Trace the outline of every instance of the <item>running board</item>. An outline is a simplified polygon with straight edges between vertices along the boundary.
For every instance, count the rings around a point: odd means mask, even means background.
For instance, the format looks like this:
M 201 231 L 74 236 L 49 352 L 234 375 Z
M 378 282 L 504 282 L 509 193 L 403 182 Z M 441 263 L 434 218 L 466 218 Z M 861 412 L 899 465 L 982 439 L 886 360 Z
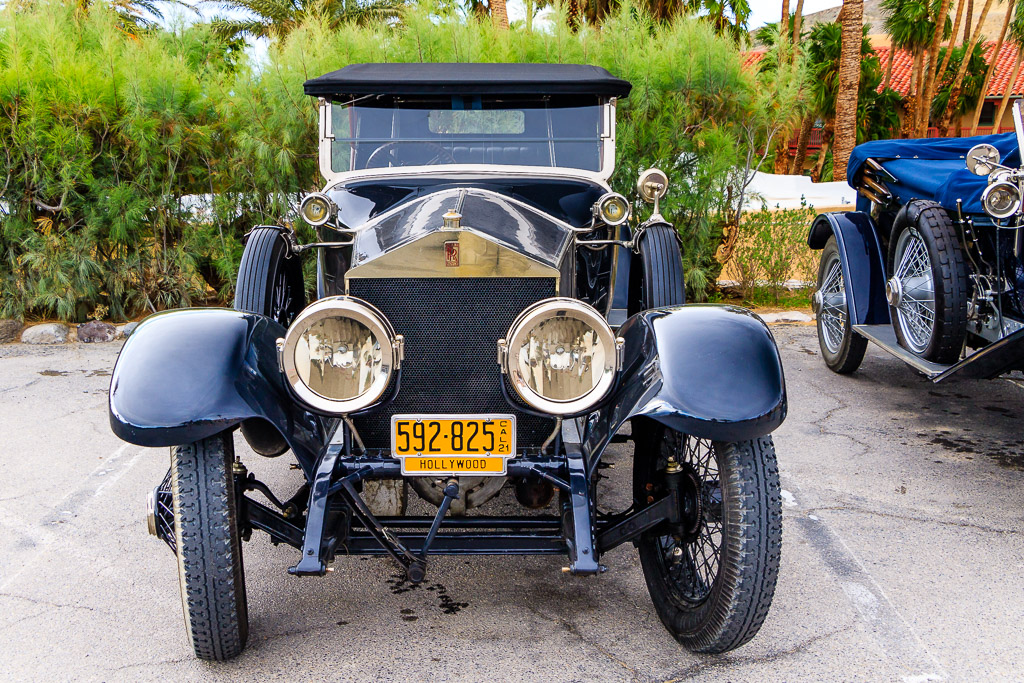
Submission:
M 854 325 L 853 330 L 859 334 L 928 377 L 933 380 L 948 370 L 951 366 L 935 363 L 925 360 L 908 351 L 899 345 L 894 331 L 891 325 L 886 324 L 880 325 Z
M 945 365 L 927 361 L 911 353 L 899 345 L 891 325 L 853 325 L 854 331 L 916 369 L 934 382 L 940 382 L 955 374 L 972 379 L 992 379 L 1004 373 L 1024 366 L 1024 328 L 971 354 L 953 365 Z

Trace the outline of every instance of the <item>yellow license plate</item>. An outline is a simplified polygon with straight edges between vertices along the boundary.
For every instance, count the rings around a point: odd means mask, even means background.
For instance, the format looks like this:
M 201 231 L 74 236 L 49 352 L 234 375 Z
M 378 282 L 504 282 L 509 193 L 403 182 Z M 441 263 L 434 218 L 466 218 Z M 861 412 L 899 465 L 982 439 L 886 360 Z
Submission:
M 393 456 L 403 459 L 403 474 L 452 474 L 500 475 L 505 473 L 505 460 L 515 455 L 515 418 L 511 415 L 397 415 L 392 418 L 391 442 Z

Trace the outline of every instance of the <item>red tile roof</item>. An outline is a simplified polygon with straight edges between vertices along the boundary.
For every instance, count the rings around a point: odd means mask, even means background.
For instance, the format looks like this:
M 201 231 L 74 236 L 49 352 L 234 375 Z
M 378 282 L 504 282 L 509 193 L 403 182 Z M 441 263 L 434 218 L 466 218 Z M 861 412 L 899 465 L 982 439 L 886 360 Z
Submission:
M 1009 42 L 1004 42 L 998 55 L 997 66 L 989 85 L 987 98 L 998 98 L 1002 96 L 1012 74 L 1017 58 L 1017 47 Z M 906 50 L 898 50 L 894 57 L 890 86 L 905 96 L 909 90 L 914 57 Z M 754 70 L 765 54 L 764 48 L 743 53 L 743 69 Z M 876 46 L 875 51 L 880 61 L 884 75 L 890 50 L 890 46 Z M 1024 95 L 1024 67 L 1018 73 L 1016 80 L 1011 91 L 1011 95 Z M 994 41 L 985 44 L 985 60 L 989 62 L 995 47 Z

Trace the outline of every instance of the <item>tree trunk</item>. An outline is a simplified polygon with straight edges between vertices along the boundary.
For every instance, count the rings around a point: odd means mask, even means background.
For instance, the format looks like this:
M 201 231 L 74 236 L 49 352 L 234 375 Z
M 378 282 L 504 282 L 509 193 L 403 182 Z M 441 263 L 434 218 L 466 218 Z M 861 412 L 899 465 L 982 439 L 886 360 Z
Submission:
M 833 178 L 844 178 L 846 174 L 846 167 L 851 152 L 857 141 L 857 112 L 860 77 L 861 48 L 863 37 L 862 32 L 863 0 L 844 0 L 843 9 L 842 36 L 839 70 L 839 83 L 836 106 L 835 141 L 835 149 L 833 153 Z
M 970 136 L 976 135 L 981 113 L 984 106 L 990 82 L 999 59 L 1001 50 L 1013 13 L 1015 4 L 1015 0 L 1008 0 L 1007 5 L 1007 10 L 1001 28 L 1000 33 L 991 55 L 990 60 L 983 83 L 980 96 L 972 118 L 971 129 Z
M 963 41 L 966 41 L 971 34 L 974 4 L 973 0 L 967 0 L 966 20 L 963 37 Z M 956 36 L 955 34 L 951 37 L 955 43 Z
M 789 0 L 782 0 L 782 4 L 780 26 L 779 30 L 780 42 L 783 42 L 789 31 L 789 21 L 790 15 L 789 4 Z
M 883 86 L 883 91 L 890 87 L 891 76 L 894 63 L 894 58 L 896 51 L 896 47 L 890 39 L 890 44 Z
M 795 52 L 800 42 L 800 35 L 802 27 L 802 16 L 804 0 L 797 0 L 797 3 L 794 15 L 792 35 L 792 43 Z
M 995 128 L 994 132 L 998 133 L 1001 126 L 1001 122 L 1007 108 L 1018 76 L 1024 59 L 1024 48 L 1018 45 L 1015 65 L 1005 89 L 1003 95 L 1000 105 L 996 113 L 994 122 Z
M 789 174 L 794 175 L 803 175 L 803 167 L 806 161 L 808 142 L 815 118 L 813 115 L 809 114 L 804 117 L 801 127 L 798 139 L 798 145 L 795 156 L 792 161 L 789 170 Z
M 492 19 L 499 28 L 507 30 L 509 27 L 506 3 L 506 0 L 489 0 Z
M 920 99 L 917 105 L 918 109 L 918 137 L 926 137 L 931 104 L 936 87 L 936 81 L 940 77 L 938 69 L 938 55 L 950 2 L 950 0 L 942 0 L 936 20 L 935 30 L 928 55 L 928 72 L 923 80 L 922 87 L 919 91 Z
M 822 143 L 816 163 L 811 172 L 811 178 L 813 182 L 819 182 L 821 177 L 822 171 L 830 149 L 833 137 L 834 122 L 830 121 L 826 123 L 822 136 Z M 833 181 L 836 176 L 834 169 L 833 171 Z
M 952 52 L 952 47 L 956 44 L 959 31 L 964 12 L 965 6 L 969 0 L 961 0 L 958 4 L 958 11 L 954 23 L 950 39 L 948 44 L 946 53 L 937 72 L 937 78 L 940 83 L 944 76 L 948 67 Z
M 966 74 L 974 47 L 980 39 L 986 17 L 993 0 L 986 0 L 970 43 L 964 47 L 964 55 L 951 87 L 950 96 L 939 124 L 948 133 L 951 121 L 959 104 L 963 80 Z
M 901 139 L 915 137 L 917 133 L 918 111 L 919 100 L 918 95 L 918 86 L 922 78 L 923 60 L 923 52 L 920 48 L 914 50 L 914 59 L 911 74 L 910 86 L 903 103 L 904 113 L 900 135 Z
M 775 143 L 775 152 L 773 168 L 773 173 L 778 175 L 786 173 L 790 165 L 789 150 L 789 145 L 791 138 L 790 131 L 783 129 L 780 132 Z

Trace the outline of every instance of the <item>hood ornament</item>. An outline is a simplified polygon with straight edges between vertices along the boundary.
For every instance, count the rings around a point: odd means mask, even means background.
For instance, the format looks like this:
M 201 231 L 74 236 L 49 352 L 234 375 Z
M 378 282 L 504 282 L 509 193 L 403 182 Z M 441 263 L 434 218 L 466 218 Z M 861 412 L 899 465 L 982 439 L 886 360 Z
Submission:
M 442 230 L 459 230 L 461 227 L 461 221 L 462 215 L 453 209 L 449 209 L 443 216 L 443 223 Z

